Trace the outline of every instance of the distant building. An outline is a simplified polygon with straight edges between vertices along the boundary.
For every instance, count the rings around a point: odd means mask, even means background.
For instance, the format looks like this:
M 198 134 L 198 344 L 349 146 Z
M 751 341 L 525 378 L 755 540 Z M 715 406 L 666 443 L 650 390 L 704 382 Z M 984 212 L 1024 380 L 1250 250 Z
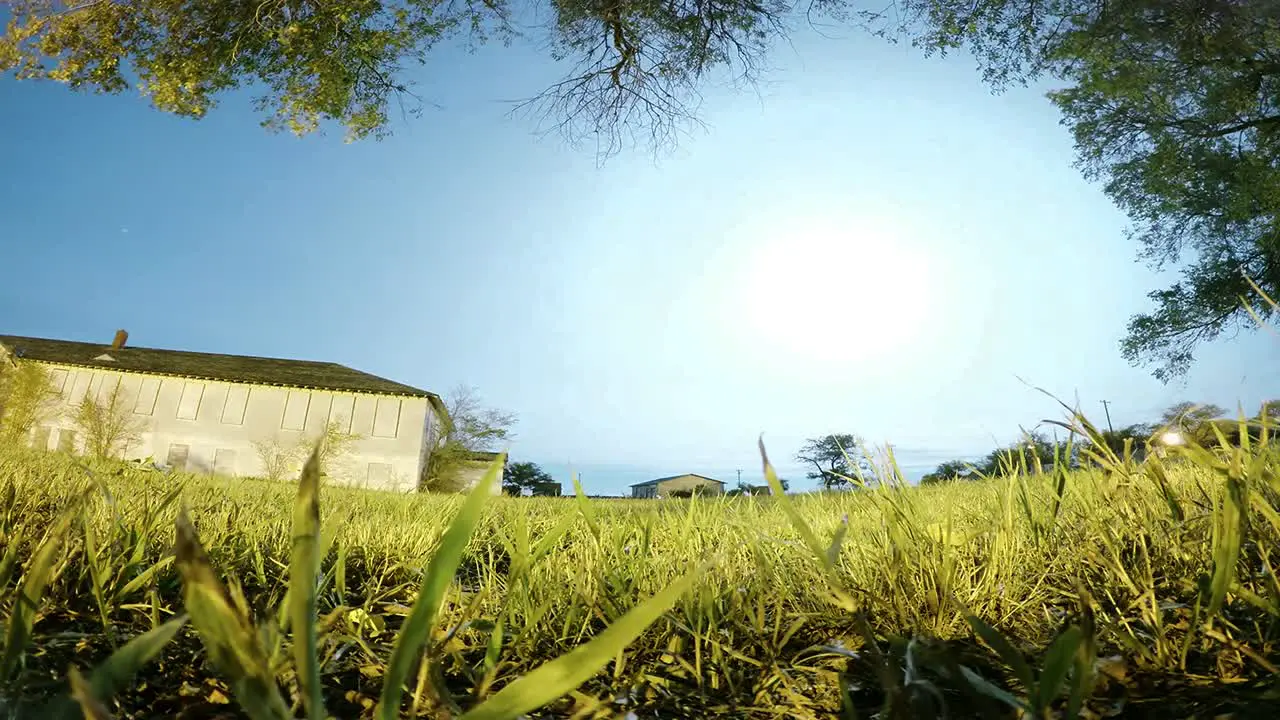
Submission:
M 45 368 L 58 394 L 56 412 L 34 429 L 30 441 L 35 447 L 80 452 L 85 447 L 70 416 L 86 396 L 104 401 L 119 389 L 123 411 L 138 424 L 140 438 L 122 453 L 129 459 L 153 457 L 158 464 L 179 470 L 240 476 L 263 476 L 262 446 L 267 443 L 294 444 L 318 438 L 332 422 L 342 432 L 360 436 L 341 460 L 342 467 L 327 470 L 336 483 L 382 490 L 411 491 L 418 489 L 431 452 L 440 444 L 447 417 L 444 404 L 436 394 L 333 363 L 145 348 L 127 345 L 128 334 L 122 330 L 107 344 L 0 335 L 0 361 L 31 362 Z M 481 475 L 487 463 L 477 458 L 474 464 Z
M 539 496 L 558 497 L 562 495 L 562 487 L 561 483 L 555 482 L 547 482 L 539 484 L 533 488 L 532 495 Z
M 631 485 L 632 498 L 656 498 L 669 497 L 680 491 L 691 492 L 700 492 L 712 495 L 719 495 L 725 492 L 725 482 L 708 477 L 695 474 L 683 474 L 679 475 L 661 478 Z
M 507 459 L 504 453 L 474 451 L 469 453 L 458 470 L 455 482 L 458 488 L 473 488 L 485 475 L 493 461 L 502 456 L 505 470 Z M 501 472 L 491 489 L 492 494 L 501 494 L 502 482 L 502 476 Z

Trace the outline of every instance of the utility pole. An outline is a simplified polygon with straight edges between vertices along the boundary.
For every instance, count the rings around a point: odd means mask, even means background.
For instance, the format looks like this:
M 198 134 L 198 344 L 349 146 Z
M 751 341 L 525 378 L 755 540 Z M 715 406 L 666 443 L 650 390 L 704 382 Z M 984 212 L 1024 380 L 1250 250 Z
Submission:
M 740 486 L 741 484 L 741 478 L 742 472 L 741 468 L 736 470 L 737 476 L 737 481 Z
M 1102 404 L 1104 405 L 1104 409 L 1106 416 L 1108 427 L 1109 432 L 1114 433 L 1110 416 L 1109 411 L 1109 404 L 1110 404 L 1108 400 L 1101 400 Z

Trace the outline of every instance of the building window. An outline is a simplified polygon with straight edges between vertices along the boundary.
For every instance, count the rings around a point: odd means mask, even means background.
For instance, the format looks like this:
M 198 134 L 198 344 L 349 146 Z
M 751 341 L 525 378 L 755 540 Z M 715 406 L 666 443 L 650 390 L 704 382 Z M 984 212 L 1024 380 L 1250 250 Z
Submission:
M 376 437 L 389 438 L 394 438 L 397 434 L 401 405 L 400 397 L 378 397 L 376 407 L 372 435 Z
M 310 402 L 310 392 L 301 390 L 289 390 L 287 396 L 281 427 L 287 430 L 303 430 Z
M 392 467 L 389 463 L 368 463 L 366 486 L 370 488 L 386 488 L 391 485 Z
M 71 375 L 71 379 L 68 384 L 69 390 L 68 404 L 72 406 L 80 405 L 86 396 L 93 376 L 91 372 L 77 371 Z
M 133 412 L 142 415 L 153 415 L 158 397 L 158 393 L 160 386 L 160 380 L 157 378 L 143 378 L 141 381 L 137 398 L 134 405 Z
M 77 431 L 62 428 L 64 429 L 59 429 L 57 443 L 57 450 L 62 452 L 73 453 L 76 451 L 77 439 Z
M 369 395 L 360 395 L 355 398 L 353 410 L 351 432 L 358 435 L 367 436 L 372 435 L 377 403 L 377 398 Z
M 219 475 L 232 477 L 236 476 L 235 467 L 236 454 L 234 450 L 228 449 L 217 449 L 215 452 L 214 465 L 214 474 Z
M 250 389 L 246 386 L 234 386 L 229 386 L 221 415 L 221 422 L 225 424 L 243 425 Z
M 34 431 L 32 443 L 33 447 L 40 450 L 48 450 L 52 432 L 52 428 L 45 426 L 37 426 Z
M 198 382 L 185 382 L 183 388 L 176 415 L 177 419 L 190 420 L 196 420 L 204 388 L 204 383 Z
M 186 471 L 189 453 L 189 446 L 185 444 L 170 444 L 168 450 L 166 461 L 166 465 L 172 469 L 182 471 Z
M 53 390 L 58 393 L 63 393 L 68 376 L 67 370 L 55 369 L 50 371 L 49 375 L 49 379 Z
M 352 428 L 355 397 L 351 395 L 341 395 L 335 394 L 332 399 L 329 415 L 329 423 L 336 423 L 339 431 L 343 433 L 350 433 Z

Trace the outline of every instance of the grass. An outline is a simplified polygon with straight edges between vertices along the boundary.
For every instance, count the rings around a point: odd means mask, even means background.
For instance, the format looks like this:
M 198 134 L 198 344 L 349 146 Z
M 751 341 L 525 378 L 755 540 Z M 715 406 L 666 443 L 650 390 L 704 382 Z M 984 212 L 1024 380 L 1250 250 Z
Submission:
M 164 475 L 131 465 L 0 447 L 0 610 L 5 624 L 0 655 L 0 713 L 21 717 L 465 717 L 780 717 L 1101 717 L 1114 714 L 1186 717 L 1249 712 L 1280 700 L 1280 585 L 1272 569 L 1280 556 L 1280 464 L 1265 431 L 1242 448 L 1192 449 L 1139 463 L 1103 456 L 1094 470 L 1031 469 L 1011 458 L 1009 477 L 920 488 L 904 487 L 890 465 L 876 488 L 854 493 L 653 501 L 523 498 L 400 496 L 321 486 L 313 462 L 295 484 Z

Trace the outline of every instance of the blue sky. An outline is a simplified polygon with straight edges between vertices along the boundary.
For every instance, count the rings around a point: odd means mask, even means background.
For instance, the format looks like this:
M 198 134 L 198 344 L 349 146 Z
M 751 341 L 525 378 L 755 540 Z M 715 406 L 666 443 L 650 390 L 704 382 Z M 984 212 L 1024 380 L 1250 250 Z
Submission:
M 682 471 L 757 480 L 759 432 L 785 475 L 801 478 L 792 456 L 805 437 L 845 430 L 894 445 L 911 476 L 951 457 L 982 455 L 1060 409 L 1017 378 L 1074 397 L 1101 422 L 1104 398 L 1117 425 L 1144 420 L 1183 398 L 1250 408 L 1280 392 L 1280 338 L 1260 332 L 1205 347 L 1185 386 L 1165 386 L 1121 360 L 1117 346 L 1128 316 L 1147 307 L 1145 293 L 1168 282 L 1137 263 L 1121 214 L 1073 169 L 1070 139 L 1040 88 L 991 96 L 966 57 L 940 60 L 851 33 L 833 41 L 804 31 L 772 55 L 774 68 L 756 93 L 709 85 L 700 116 L 709 125 L 657 160 L 641 147 L 599 166 L 593 153 L 534 135 L 532 120 L 508 117 L 506 100 L 529 95 L 559 78 L 564 70 L 527 47 L 440 51 L 419 78 L 418 92 L 433 103 L 419 119 L 398 120 L 392 138 L 344 145 L 340 129 L 304 138 L 265 133 L 244 96 L 232 96 L 201 122 L 161 115 L 135 96 L 85 96 L 54 85 L 0 81 L 0 151 L 7 183 L 0 197 L 0 332 L 105 342 L 122 326 L 137 345 L 335 361 L 441 393 L 462 382 L 521 417 L 511 458 L 538 462 L 564 480 L 573 466 L 591 493 L 617 493 L 633 482 Z

